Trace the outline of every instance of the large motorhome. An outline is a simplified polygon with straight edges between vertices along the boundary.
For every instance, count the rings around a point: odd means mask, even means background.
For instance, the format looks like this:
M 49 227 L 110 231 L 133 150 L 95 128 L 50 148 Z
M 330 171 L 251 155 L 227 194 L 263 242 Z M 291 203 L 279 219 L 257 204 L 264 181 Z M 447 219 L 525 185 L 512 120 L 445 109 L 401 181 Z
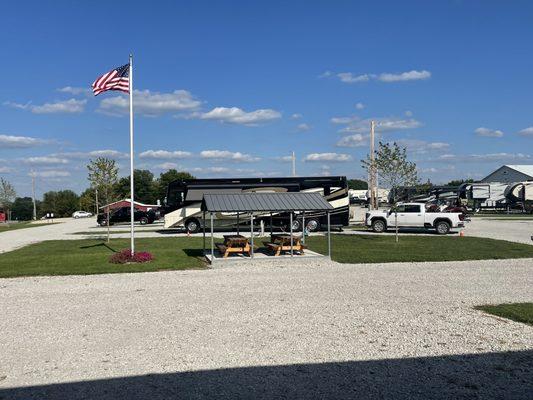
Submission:
M 292 177 L 270 178 L 216 179 L 196 179 L 176 180 L 169 184 L 165 201 L 165 228 L 172 228 L 183 227 L 191 232 L 198 232 L 201 228 L 202 214 L 200 209 L 202 199 L 204 194 L 221 193 L 278 192 L 319 192 L 335 208 L 330 214 L 331 226 L 338 227 L 347 226 L 349 222 L 349 200 L 346 176 L 336 176 L 334 177 Z M 242 213 L 217 213 L 214 217 L 214 226 L 232 228 L 239 224 L 249 224 L 250 216 Z M 327 218 L 325 212 L 305 213 L 305 223 L 307 231 L 316 231 L 327 225 Z M 273 215 L 273 225 L 283 229 L 289 226 L 289 213 Z M 259 224 L 263 221 L 268 226 L 270 222 L 270 213 L 256 215 L 254 221 Z M 298 230 L 302 228 L 302 215 L 298 214 L 293 223 L 293 230 Z

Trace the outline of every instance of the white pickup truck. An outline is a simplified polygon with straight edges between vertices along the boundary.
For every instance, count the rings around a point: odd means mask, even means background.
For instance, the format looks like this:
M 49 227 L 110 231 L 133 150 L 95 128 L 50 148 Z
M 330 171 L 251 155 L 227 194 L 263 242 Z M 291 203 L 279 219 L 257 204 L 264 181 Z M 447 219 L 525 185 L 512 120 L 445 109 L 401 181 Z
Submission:
M 390 228 L 395 228 L 397 223 L 398 227 L 423 228 L 436 230 L 438 234 L 448 234 L 452 228 L 464 227 L 464 216 L 462 213 L 442 212 L 427 212 L 424 204 L 418 203 L 400 203 L 390 210 L 377 210 L 367 212 L 365 218 L 365 225 L 372 228 L 374 232 L 383 232 Z

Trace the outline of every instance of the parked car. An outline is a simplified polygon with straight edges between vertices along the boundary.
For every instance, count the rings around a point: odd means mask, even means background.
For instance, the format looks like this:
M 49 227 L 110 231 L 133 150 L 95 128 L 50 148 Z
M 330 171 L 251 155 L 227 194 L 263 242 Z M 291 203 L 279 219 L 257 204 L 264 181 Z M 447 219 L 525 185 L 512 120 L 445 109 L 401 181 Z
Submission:
M 92 213 L 84 211 L 75 211 L 72 215 L 72 217 L 76 219 L 81 218 L 85 218 L 92 217 L 93 215 Z
M 418 203 L 399 203 L 397 206 L 388 210 L 377 210 L 367 212 L 365 218 L 365 225 L 372 228 L 373 231 L 380 233 L 385 231 L 389 228 L 395 228 L 397 223 L 398 227 L 418 227 L 428 229 L 435 229 L 438 234 L 446 234 L 450 232 L 451 228 L 464 227 L 464 215 L 459 212 L 455 213 L 449 212 L 427 212 L 424 204 Z
M 116 223 L 123 222 L 130 222 L 131 218 L 130 207 L 124 207 L 116 209 L 110 212 L 110 218 L 109 224 L 112 225 Z M 143 225 L 153 223 L 156 219 L 156 215 L 154 211 L 142 211 L 136 209 L 134 213 L 134 221 L 138 222 Z M 107 226 L 107 213 L 100 213 L 97 217 L 97 223 L 102 226 Z

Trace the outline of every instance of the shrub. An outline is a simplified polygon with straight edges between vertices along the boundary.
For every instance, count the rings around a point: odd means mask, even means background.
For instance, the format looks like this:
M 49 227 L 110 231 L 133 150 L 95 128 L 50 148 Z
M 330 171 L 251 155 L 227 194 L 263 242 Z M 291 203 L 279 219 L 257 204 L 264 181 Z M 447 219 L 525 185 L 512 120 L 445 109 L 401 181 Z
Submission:
M 115 264 L 138 263 L 143 263 L 152 261 L 154 257 L 151 253 L 147 252 L 137 252 L 132 255 L 130 249 L 124 249 L 119 252 L 115 253 L 110 257 L 109 262 Z

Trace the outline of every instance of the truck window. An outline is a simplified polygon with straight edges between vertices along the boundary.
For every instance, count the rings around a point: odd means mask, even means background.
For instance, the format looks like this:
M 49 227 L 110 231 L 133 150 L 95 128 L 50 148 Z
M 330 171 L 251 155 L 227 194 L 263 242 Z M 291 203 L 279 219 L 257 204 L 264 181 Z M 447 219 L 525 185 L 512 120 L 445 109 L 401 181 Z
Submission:
M 406 205 L 405 208 L 405 212 L 408 213 L 420 213 L 420 205 Z

